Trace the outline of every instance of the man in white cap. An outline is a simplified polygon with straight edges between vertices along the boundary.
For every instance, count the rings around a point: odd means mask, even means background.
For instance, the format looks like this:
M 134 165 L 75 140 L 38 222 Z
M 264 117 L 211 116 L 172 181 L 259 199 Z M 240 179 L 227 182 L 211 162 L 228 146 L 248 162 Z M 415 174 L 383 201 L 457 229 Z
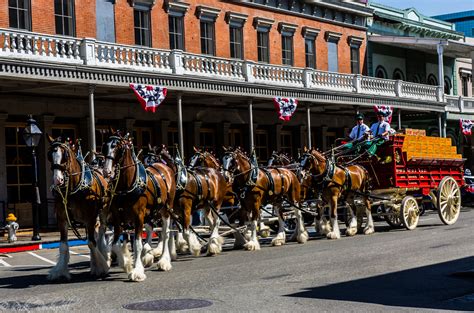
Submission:
M 363 122 L 364 116 L 362 113 L 357 113 L 356 118 L 357 124 L 353 127 L 350 133 L 349 138 L 353 141 L 358 141 L 365 137 L 363 136 L 371 129 Z
M 384 120 L 385 115 L 383 112 L 379 111 L 378 113 L 377 111 L 377 122 L 371 125 L 370 130 L 374 138 L 383 138 L 386 142 L 389 138 L 389 136 L 391 129 L 390 124 Z

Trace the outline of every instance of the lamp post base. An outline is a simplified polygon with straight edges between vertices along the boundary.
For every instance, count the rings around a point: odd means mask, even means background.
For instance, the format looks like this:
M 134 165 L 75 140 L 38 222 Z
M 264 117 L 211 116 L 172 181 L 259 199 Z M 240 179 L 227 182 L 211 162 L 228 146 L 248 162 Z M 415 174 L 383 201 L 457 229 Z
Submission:
M 38 234 L 34 234 L 31 239 L 33 241 L 40 241 L 41 239 L 40 235 Z

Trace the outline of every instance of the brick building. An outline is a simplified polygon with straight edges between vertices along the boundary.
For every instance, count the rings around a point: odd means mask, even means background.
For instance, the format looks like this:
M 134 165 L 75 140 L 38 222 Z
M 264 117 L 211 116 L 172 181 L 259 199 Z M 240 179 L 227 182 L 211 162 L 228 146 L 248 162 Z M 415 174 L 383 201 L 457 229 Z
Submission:
M 31 197 L 29 154 L 20 136 L 28 113 L 34 114 L 44 133 L 83 138 L 84 150 L 100 150 L 105 131 L 109 125 L 132 132 L 138 148 L 163 143 L 174 149 L 176 143 L 182 141 L 185 156 L 189 156 L 193 145 L 219 151 L 221 145 L 254 146 L 261 161 L 265 161 L 273 148 L 295 154 L 302 145 L 312 145 L 325 149 L 352 126 L 355 111 L 371 111 L 374 104 L 387 104 L 408 112 L 445 112 L 445 104 L 437 87 L 364 76 L 366 72 L 366 23 L 373 11 L 362 4 L 330 1 L 276 0 L 229 1 L 221 0 L 158 1 L 146 0 L 54 0 L 0 0 L 0 144 L 0 200 L 5 203 L 7 211 L 15 211 L 25 226 L 31 222 L 29 202 Z M 129 88 L 130 83 L 157 85 L 168 87 L 168 96 L 155 115 L 143 112 Z M 41 225 L 54 225 L 54 214 L 46 199 L 51 198 L 48 187 L 51 183 L 51 175 L 45 155 L 48 144 L 44 139 L 39 149 L 42 206 L 41 211 Z M 272 102 L 274 97 L 290 97 L 299 100 L 299 108 L 289 123 L 279 122 Z

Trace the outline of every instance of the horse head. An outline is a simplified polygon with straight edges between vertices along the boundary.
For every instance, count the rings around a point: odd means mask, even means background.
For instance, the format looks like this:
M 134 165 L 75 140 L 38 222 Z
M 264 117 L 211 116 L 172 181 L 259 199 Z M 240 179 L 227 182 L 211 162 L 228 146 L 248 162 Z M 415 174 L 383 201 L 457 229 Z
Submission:
M 148 152 L 144 155 L 143 159 L 143 163 L 145 166 L 149 166 L 153 164 L 161 161 L 161 159 L 157 153 L 158 147 L 154 146 L 153 148 L 149 143 L 148 146 Z
M 129 144 L 129 140 L 121 136 L 119 132 L 116 132 L 109 136 L 109 138 L 104 143 L 102 149 L 105 158 L 104 167 L 104 176 L 109 179 L 113 173 L 113 168 L 116 164 L 120 163 L 120 159 L 122 158 L 124 150 Z
M 48 159 L 51 163 L 51 169 L 53 172 L 53 182 L 55 186 L 60 187 L 64 186 L 66 182 L 66 176 L 69 176 L 79 170 L 81 170 L 73 167 L 77 165 L 74 161 L 75 157 L 74 158 L 75 153 L 73 149 L 68 141 L 64 141 L 61 137 L 55 138 L 55 139 L 48 135 L 47 138 L 50 144 L 47 155 Z
M 299 164 L 300 172 L 300 180 L 305 177 L 309 173 L 315 175 L 319 175 L 323 173 L 325 169 L 326 163 L 326 159 L 323 154 L 313 148 L 309 149 L 305 149 L 299 161 L 300 165 Z
M 233 182 L 234 176 L 238 174 L 246 173 L 248 169 L 252 168 L 250 160 L 240 148 L 233 149 L 229 147 L 225 151 L 223 158 L 222 165 L 225 177 L 228 182 Z

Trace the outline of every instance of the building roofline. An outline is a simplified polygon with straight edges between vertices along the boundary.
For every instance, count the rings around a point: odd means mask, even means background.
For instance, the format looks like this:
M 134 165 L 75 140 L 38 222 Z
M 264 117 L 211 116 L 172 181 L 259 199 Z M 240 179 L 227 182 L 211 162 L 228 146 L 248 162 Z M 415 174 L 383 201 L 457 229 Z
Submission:
M 474 10 L 465 10 L 467 11 L 462 11 L 444 14 L 433 16 L 432 17 L 432 18 L 444 20 L 445 19 L 454 19 L 470 17 L 474 17 Z

